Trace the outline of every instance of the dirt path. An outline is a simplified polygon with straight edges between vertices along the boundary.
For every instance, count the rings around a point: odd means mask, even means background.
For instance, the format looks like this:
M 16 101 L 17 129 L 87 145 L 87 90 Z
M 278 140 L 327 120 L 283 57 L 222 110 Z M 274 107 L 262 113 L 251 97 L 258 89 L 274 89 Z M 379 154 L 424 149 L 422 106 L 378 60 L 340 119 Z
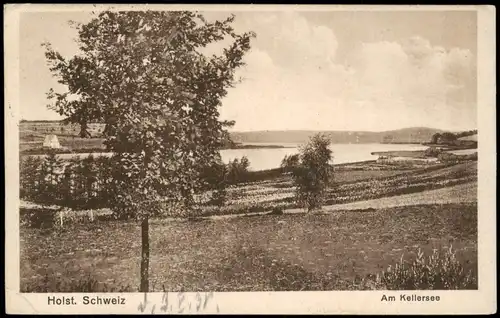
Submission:
M 429 204 L 441 204 L 454 203 L 477 202 L 477 182 L 473 182 L 464 184 L 438 189 L 408 194 L 369 200 L 329 206 L 325 206 L 324 210 L 328 211 L 339 210 L 351 210 L 372 208 L 377 209 L 410 205 Z

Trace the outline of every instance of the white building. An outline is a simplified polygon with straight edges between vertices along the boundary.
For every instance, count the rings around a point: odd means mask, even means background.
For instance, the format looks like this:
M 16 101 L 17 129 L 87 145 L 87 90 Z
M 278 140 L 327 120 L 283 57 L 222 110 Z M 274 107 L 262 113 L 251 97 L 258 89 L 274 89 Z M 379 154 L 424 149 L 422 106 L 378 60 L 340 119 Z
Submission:
M 56 135 L 47 135 L 43 143 L 43 147 L 53 148 L 57 148 L 57 149 L 61 148 L 58 139 Z

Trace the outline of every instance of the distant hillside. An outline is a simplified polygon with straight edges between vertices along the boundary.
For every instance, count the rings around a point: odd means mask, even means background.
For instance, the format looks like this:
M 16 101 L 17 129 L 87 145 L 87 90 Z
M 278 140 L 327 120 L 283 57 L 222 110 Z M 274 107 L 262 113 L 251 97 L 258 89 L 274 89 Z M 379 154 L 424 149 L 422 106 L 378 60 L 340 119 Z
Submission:
M 357 131 L 309 131 L 301 130 L 279 131 L 265 131 L 243 132 L 232 132 L 231 137 L 235 142 L 250 143 L 304 143 L 313 135 L 319 132 L 323 133 L 330 137 L 332 143 L 419 143 L 428 142 L 434 133 L 442 132 L 442 130 L 422 127 L 415 127 L 389 131 L 379 132 Z
M 235 143 L 304 143 L 313 135 L 320 132 L 327 134 L 333 143 L 418 143 L 429 142 L 433 134 L 444 132 L 441 130 L 422 127 L 416 127 L 390 131 L 380 132 L 356 131 L 312 131 L 300 130 L 276 131 L 231 132 L 230 136 Z M 46 134 L 55 134 L 59 136 L 77 136 L 80 128 L 77 124 L 65 124 L 60 121 L 30 121 L 22 120 L 19 125 L 22 141 L 29 141 L 42 140 Z M 89 131 L 93 137 L 98 137 L 103 131 L 104 125 L 100 124 L 89 124 Z
M 67 124 L 62 121 L 54 120 L 35 120 L 31 121 L 25 120 L 21 120 L 19 124 L 19 130 L 21 134 L 21 138 L 27 135 L 33 135 L 38 136 L 42 138 L 47 134 L 52 134 L 68 136 L 77 136 L 80 130 L 80 125 L 76 124 Z M 98 137 L 102 132 L 104 128 L 104 124 L 90 123 L 88 129 L 92 137 Z

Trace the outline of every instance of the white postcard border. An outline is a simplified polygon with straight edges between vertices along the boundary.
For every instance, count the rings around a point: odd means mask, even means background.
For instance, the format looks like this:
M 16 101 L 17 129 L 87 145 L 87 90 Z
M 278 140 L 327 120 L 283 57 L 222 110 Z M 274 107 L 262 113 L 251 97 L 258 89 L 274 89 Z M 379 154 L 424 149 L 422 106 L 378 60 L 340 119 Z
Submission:
M 112 5 L 120 10 L 163 9 L 184 9 L 228 11 L 266 10 L 399 10 L 403 11 L 414 10 L 476 10 L 478 14 L 478 134 L 479 141 L 478 182 L 478 243 L 479 289 L 474 291 L 384 291 L 280 292 L 246 292 L 214 293 L 208 296 L 208 304 L 201 313 L 241 313 L 322 314 L 326 313 L 347 314 L 467 314 L 496 312 L 496 138 L 495 121 L 496 115 L 495 48 L 495 6 L 294 6 L 268 5 L 264 6 L 232 5 Z M 5 248 L 6 258 L 6 303 L 7 313 L 70 314 L 135 314 L 140 312 L 138 307 L 144 300 L 144 294 L 139 293 L 97 294 L 43 294 L 19 293 L 19 181 L 18 152 L 19 62 L 19 13 L 27 11 L 88 11 L 109 8 L 109 5 L 41 5 L 26 4 L 4 6 L 5 80 L 5 102 L 4 106 L 5 126 L 5 152 L 6 198 L 5 202 L 6 242 Z M 92 297 L 101 296 L 126 298 L 126 305 L 96 305 L 50 306 L 47 300 L 49 296 L 75 297 L 78 302 L 86 295 Z M 382 295 L 395 296 L 399 299 L 401 294 L 410 295 L 439 295 L 440 302 L 380 302 Z M 147 295 L 149 303 L 144 309 L 144 313 L 151 313 L 155 304 L 154 313 L 161 313 L 163 293 L 152 293 Z M 178 301 L 179 297 L 184 297 L 184 304 L 193 303 L 191 312 L 186 309 L 185 313 L 194 312 L 200 295 L 193 293 L 182 294 L 170 293 L 169 299 Z M 174 307 L 170 313 L 176 313 L 179 308 Z

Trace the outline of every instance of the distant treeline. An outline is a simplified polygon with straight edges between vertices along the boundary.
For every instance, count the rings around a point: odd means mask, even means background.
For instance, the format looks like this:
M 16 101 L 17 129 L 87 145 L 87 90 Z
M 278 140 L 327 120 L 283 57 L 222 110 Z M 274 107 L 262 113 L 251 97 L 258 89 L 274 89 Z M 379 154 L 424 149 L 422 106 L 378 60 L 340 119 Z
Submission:
M 460 138 L 476 135 L 477 133 L 477 128 L 476 130 L 472 130 L 455 133 L 450 132 L 436 133 L 430 138 L 430 142 L 426 144 L 435 145 L 455 146 L 462 147 L 471 147 L 469 148 L 477 147 L 477 141 L 471 140 L 460 140 Z
M 457 133 L 454 135 L 458 138 L 459 138 L 475 135 L 479 132 L 478 131 L 477 129 L 473 130 L 465 131 L 458 133 Z

